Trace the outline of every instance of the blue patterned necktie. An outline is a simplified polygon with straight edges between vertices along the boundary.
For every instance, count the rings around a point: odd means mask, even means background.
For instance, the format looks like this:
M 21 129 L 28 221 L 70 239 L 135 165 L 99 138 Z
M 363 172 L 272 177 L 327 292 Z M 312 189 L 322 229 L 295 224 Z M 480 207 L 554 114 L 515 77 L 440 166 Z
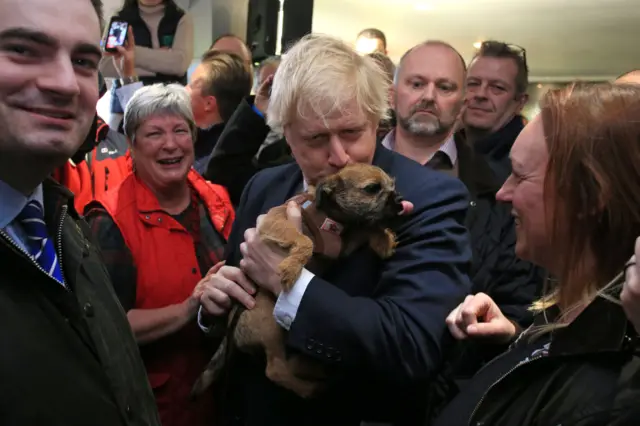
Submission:
M 43 209 L 37 201 L 31 200 L 16 218 L 27 234 L 27 247 L 29 252 L 32 257 L 42 268 L 46 273 L 63 285 L 64 285 L 61 269 L 54 247 L 53 240 L 49 237 L 47 228 L 44 219 Z

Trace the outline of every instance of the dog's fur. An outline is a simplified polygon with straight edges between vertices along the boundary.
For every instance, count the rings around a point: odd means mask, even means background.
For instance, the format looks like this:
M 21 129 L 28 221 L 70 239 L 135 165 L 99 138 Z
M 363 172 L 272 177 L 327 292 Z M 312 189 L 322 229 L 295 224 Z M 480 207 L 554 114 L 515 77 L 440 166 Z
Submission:
M 372 250 L 382 258 L 388 258 L 393 254 L 396 242 L 394 233 L 387 227 L 402 211 L 401 199 L 395 191 L 394 180 L 378 167 L 361 164 L 353 164 L 319 182 L 316 188 L 310 187 L 306 199 L 315 202 L 315 208 L 344 227 L 341 235 L 343 247 L 342 253 L 348 253 L 367 241 Z M 252 309 L 239 312 L 237 305 L 229 315 L 230 323 L 240 314 L 232 334 L 233 344 L 242 351 L 257 353 L 264 351 L 267 363 L 266 374 L 269 379 L 305 398 L 309 398 L 320 390 L 327 375 L 323 366 L 307 357 L 287 356 L 284 343 L 286 331 L 277 324 L 272 316 L 276 298 L 268 292 L 259 291 L 256 296 L 256 306 Z M 270 209 L 257 229 L 262 240 L 285 250 L 288 254 L 279 266 L 283 291 L 289 291 L 297 280 L 302 270 L 312 257 L 314 245 L 309 237 L 299 231 L 294 223 L 287 219 L 287 204 Z M 202 375 L 194 386 L 192 396 L 198 395 L 217 379 L 226 359 L 229 343 L 225 338 Z

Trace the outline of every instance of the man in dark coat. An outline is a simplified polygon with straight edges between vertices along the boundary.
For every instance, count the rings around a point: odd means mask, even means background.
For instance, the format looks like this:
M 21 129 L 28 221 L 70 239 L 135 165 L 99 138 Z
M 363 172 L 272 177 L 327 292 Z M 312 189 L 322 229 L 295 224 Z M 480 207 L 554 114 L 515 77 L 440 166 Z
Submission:
M 423 403 L 418 392 L 439 368 L 443 360 L 443 344 L 447 335 L 445 317 L 471 288 L 467 276 L 471 255 L 467 233 L 463 225 L 468 203 L 466 190 L 459 180 L 426 168 L 375 143 L 377 126 L 388 110 L 388 84 L 382 70 L 370 59 L 361 57 L 342 41 L 326 36 L 306 36 L 288 51 L 275 78 L 267 115 L 268 126 L 284 135 L 297 162 L 260 171 L 245 187 L 230 240 L 226 266 L 210 277 L 202 298 L 202 324 L 205 329 L 225 317 L 233 299 L 251 309 L 254 290 L 248 279 L 277 299 L 273 319 L 286 331 L 287 350 L 317 360 L 332 371 L 329 389 L 306 401 L 266 378 L 264 359 L 239 355 L 232 359 L 225 393 L 229 399 L 220 403 L 227 413 L 221 424 L 256 426 L 269 425 L 323 425 L 358 426 L 363 422 L 402 422 L 416 424 L 415 416 Z M 302 189 L 354 162 L 375 164 L 395 178 L 396 190 L 414 205 L 412 213 L 400 217 L 394 228 L 398 242 L 394 255 L 383 261 L 366 246 L 339 260 L 317 275 L 305 268 L 291 291 L 282 291 L 277 268 L 283 256 L 261 242 L 255 233 L 262 214 L 283 203 Z M 301 212 L 293 207 L 291 221 Z
M 541 292 L 543 276 L 539 268 L 515 256 L 515 226 L 510 207 L 497 201 L 495 197 L 500 185 L 487 160 L 470 146 L 461 134 L 453 135 L 454 124 L 464 101 L 465 64 L 460 55 L 451 45 L 438 41 L 428 41 L 411 48 L 402 58 L 398 67 L 392 93 L 398 125 L 381 141 L 384 146 L 408 157 L 425 166 L 459 178 L 469 190 L 470 202 L 465 224 L 470 232 L 473 258 L 470 276 L 473 284 L 472 293 L 488 293 L 496 302 L 502 311 L 518 328 L 527 327 L 533 319 L 528 308 Z M 430 418 L 458 389 L 464 381 L 472 377 L 482 365 L 507 348 L 503 345 L 487 342 L 468 341 L 456 343 L 446 357 L 444 368 L 432 389 L 428 405 Z
M 0 425 L 101 426 L 129 425 L 156 426 L 159 422 L 154 400 L 136 344 L 123 311 L 116 298 L 98 252 L 89 239 L 89 230 L 74 208 L 72 194 L 47 177 L 76 153 L 93 123 L 98 93 L 97 65 L 100 59 L 101 1 L 71 0 L 64 2 L 41 0 L 5 0 L 0 5 L 0 166 L 0 342 Z

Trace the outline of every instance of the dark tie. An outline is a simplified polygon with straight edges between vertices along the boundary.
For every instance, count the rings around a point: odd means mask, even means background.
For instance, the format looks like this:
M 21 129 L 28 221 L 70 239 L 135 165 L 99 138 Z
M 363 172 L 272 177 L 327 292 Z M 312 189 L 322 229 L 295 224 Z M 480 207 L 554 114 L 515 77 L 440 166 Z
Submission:
M 435 170 L 444 171 L 450 171 L 453 167 L 453 166 L 449 157 L 447 154 L 441 151 L 437 151 L 434 155 L 425 165 Z
M 44 271 L 64 286 L 61 269 L 55 250 L 52 239 L 49 237 L 46 225 L 44 221 L 43 209 L 37 201 L 31 200 L 16 218 L 27 234 L 27 243 L 26 245 L 31 256 Z

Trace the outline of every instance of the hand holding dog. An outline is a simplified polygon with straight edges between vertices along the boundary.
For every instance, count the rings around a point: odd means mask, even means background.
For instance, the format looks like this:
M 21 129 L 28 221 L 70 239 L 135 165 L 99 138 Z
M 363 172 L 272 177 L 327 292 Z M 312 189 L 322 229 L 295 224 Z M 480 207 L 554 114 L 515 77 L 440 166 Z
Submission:
M 227 314 L 230 310 L 232 306 L 232 300 L 240 302 L 248 309 L 252 309 L 256 305 L 253 296 L 256 292 L 255 286 L 251 282 L 240 269 L 228 266 L 221 266 L 220 264 L 213 268 L 219 267 L 218 272 L 207 274 L 204 280 L 202 292 L 200 298 L 200 303 L 207 314 L 214 316 L 222 316 Z
M 240 262 L 240 269 L 260 287 L 265 289 L 277 296 L 282 292 L 281 277 L 278 268 L 280 264 L 285 258 L 287 253 L 277 247 L 267 244 L 261 240 L 258 231 L 265 215 L 262 215 L 257 218 L 256 228 L 251 228 L 246 230 L 244 236 L 245 240 L 240 246 L 240 250 L 242 254 L 243 258 Z M 296 227 L 301 233 L 302 229 L 302 220 L 300 208 L 295 202 L 289 202 L 286 211 L 288 220 L 295 224 Z

